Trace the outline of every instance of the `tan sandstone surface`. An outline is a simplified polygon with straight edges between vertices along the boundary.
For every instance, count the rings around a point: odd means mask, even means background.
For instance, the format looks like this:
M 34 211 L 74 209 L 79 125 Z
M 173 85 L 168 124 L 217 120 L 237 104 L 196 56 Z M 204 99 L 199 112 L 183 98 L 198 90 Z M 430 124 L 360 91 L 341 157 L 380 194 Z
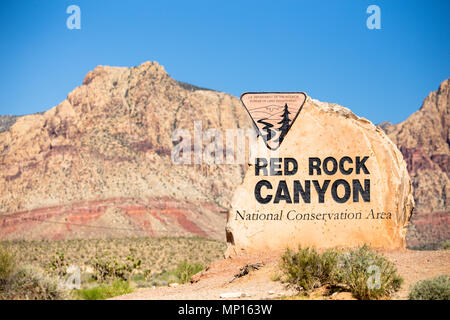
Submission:
M 383 131 L 364 118 L 357 117 L 350 110 L 334 104 L 324 103 L 308 98 L 302 110 L 276 153 L 276 157 L 297 159 L 299 169 L 295 175 L 269 176 L 256 175 L 254 163 L 250 163 L 244 182 L 235 191 L 227 224 L 228 240 L 227 256 L 282 249 L 286 247 L 311 246 L 322 248 L 340 246 L 357 246 L 366 243 L 374 247 L 391 248 L 405 248 L 406 227 L 414 206 L 411 182 L 401 153 Z M 266 194 L 274 195 L 281 180 L 285 181 L 292 199 L 294 180 L 298 180 L 306 186 L 307 180 L 316 179 L 322 187 L 327 179 L 330 186 L 325 193 L 322 204 L 311 183 L 311 195 L 310 204 L 300 198 L 297 204 L 293 201 L 261 203 L 255 199 L 255 185 L 263 179 L 269 181 L 274 188 L 270 190 L 264 189 Z M 353 164 L 346 163 L 347 170 L 356 165 L 356 157 L 369 157 L 365 163 L 368 171 L 354 169 L 350 174 L 339 171 L 332 175 L 326 175 L 323 169 L 321 174 L 316 170 L 312 176 L 308 166 L 310 157 L 340 159 L 345 156 L 352 158 Z M 349 181 L 350 186 L 349 191 L 353 193 L 346 202 L 338 203 L 331 196 L 331 184 L 339 179 Z M 355 189 L 351 187 L 353 180 L 370 181 L 370 201 L 354 198 Z M 251 159 L 264 155 L 264 147 L 260 146 Z M 280 213 L 284 216 L 280 219 L 265 218 Z M 336 190 L 341 198 L 344 191 L 342 186 Z M 309 219 L 311 214 L 317 214 L 317 219 Z M 302 220 L 293 219 L 299 212 Z M 260 217 L 255 219 L 253 213 Z M 260 137 L 258 143 L 263 143 Z

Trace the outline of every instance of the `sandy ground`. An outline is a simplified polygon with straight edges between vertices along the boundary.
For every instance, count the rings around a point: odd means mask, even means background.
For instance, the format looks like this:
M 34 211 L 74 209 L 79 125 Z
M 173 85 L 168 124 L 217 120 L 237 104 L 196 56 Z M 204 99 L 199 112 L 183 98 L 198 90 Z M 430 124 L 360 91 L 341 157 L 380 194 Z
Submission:
M 211 264 L 208 269 L 194 276 L 197 282 L 173 287 L 165 287 L 138 289 L 133 293 L 113 298 L 117 299 L 165 299 L 169 300 L 210 299 L 220 299 L 221 294 L 228 293 L 245 293 L 240 299 L 274 299 L 282 297 L 295 295 L 296 292 L 278 281 L 273 280 L 278 268 L 279 255 L 251 256 L 230 258 L 216 261 Z M 400 291 L 394 294 L 392 299 L 406 299 L 409 286 L 420 280 L 444 274 L 450 274 L 450 250 L 428 251 L 398 250 L 396 251 L 383 251 L 382 253 L 397 266 L 398 272 L 404 279 L 404 283 Z M 264 266 L 258 270 L 252 271 L 247 275 L 230 282 L 234 275 L 238 273 L 241 267 L 263 261 Z M 350 299 L 351 295 L 347 293 L 340 293 L 326 299 Z M 313 296 L 321 297 L 319 293 Z

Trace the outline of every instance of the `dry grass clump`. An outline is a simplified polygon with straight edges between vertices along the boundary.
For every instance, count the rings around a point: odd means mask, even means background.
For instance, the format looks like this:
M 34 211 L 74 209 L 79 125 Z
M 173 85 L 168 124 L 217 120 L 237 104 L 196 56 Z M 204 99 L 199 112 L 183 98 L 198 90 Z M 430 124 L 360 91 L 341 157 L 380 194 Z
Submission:
M 59 279 L 50 277 L 41 270 L 31 266 L 27 266 L 22 264 L 18 265 L 16 258 L 9 250 L 0 245 L 0 300 L 8 299 L 9 300 L 24 299 L 29 300 L 47 300 L 62 299 L 66 298 L 66 292 L 61 288 Z
M 395 266 L 382 255 L 373 250 L 366 245 L 350 250 L 329 249 L 319 254 L 315 249 L 299 247 L 297 251 L 287 249 L 281 259 L 281 269 L 283 273 L 282 278 L 301 293 L 307 294 L 317 288 L 324 286 L 336 287 L 340 290 L 350 291 L 355 298 L 364 300 L 385 298 L 390 296 L 394 292 L 399 290 L 403 280 L 397 273 Z
M 408 297 L 411 300 L 450 300 L 450 275 L 442 275 L 440 276 L 420 281 L 411 286 Z

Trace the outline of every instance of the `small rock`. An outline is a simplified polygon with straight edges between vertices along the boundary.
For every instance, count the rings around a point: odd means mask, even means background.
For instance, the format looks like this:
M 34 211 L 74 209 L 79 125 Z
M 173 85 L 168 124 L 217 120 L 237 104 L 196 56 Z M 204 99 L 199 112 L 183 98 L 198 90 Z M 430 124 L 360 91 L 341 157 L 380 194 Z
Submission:
M 170 282 L 169 287 L 176 287 L 180 284 L 176 283 L 171 283 Z
M 239 298 L 246 295 L 246 293 L 240 292 L 227 292 L 229 293 L 224 293 L 220 294 L 220 298 Z
M 271 290 L 270 291 L 269 289 L 268 294 L 271 295 L 275 294 L 275 291 Z

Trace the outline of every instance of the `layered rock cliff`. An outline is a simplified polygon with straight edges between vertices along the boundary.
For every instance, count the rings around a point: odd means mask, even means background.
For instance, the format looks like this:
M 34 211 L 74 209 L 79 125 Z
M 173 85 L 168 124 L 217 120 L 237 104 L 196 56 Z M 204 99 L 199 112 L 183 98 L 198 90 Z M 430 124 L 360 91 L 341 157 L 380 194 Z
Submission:
M 438 90 L 430 93 L 425 99 L 420 109 L 403 122 L 395 125 L 384 123 L 380 125 L 399 148 L 403 154 L 413 183 L 416 208 L 409 228 L 407 240 L 408 246 L 420 248 L 436 248 L 444 241 L 450 238 L 450 186 L 449 182 L 450 172 L 450 79 L 446 79 L 440 86 Z

